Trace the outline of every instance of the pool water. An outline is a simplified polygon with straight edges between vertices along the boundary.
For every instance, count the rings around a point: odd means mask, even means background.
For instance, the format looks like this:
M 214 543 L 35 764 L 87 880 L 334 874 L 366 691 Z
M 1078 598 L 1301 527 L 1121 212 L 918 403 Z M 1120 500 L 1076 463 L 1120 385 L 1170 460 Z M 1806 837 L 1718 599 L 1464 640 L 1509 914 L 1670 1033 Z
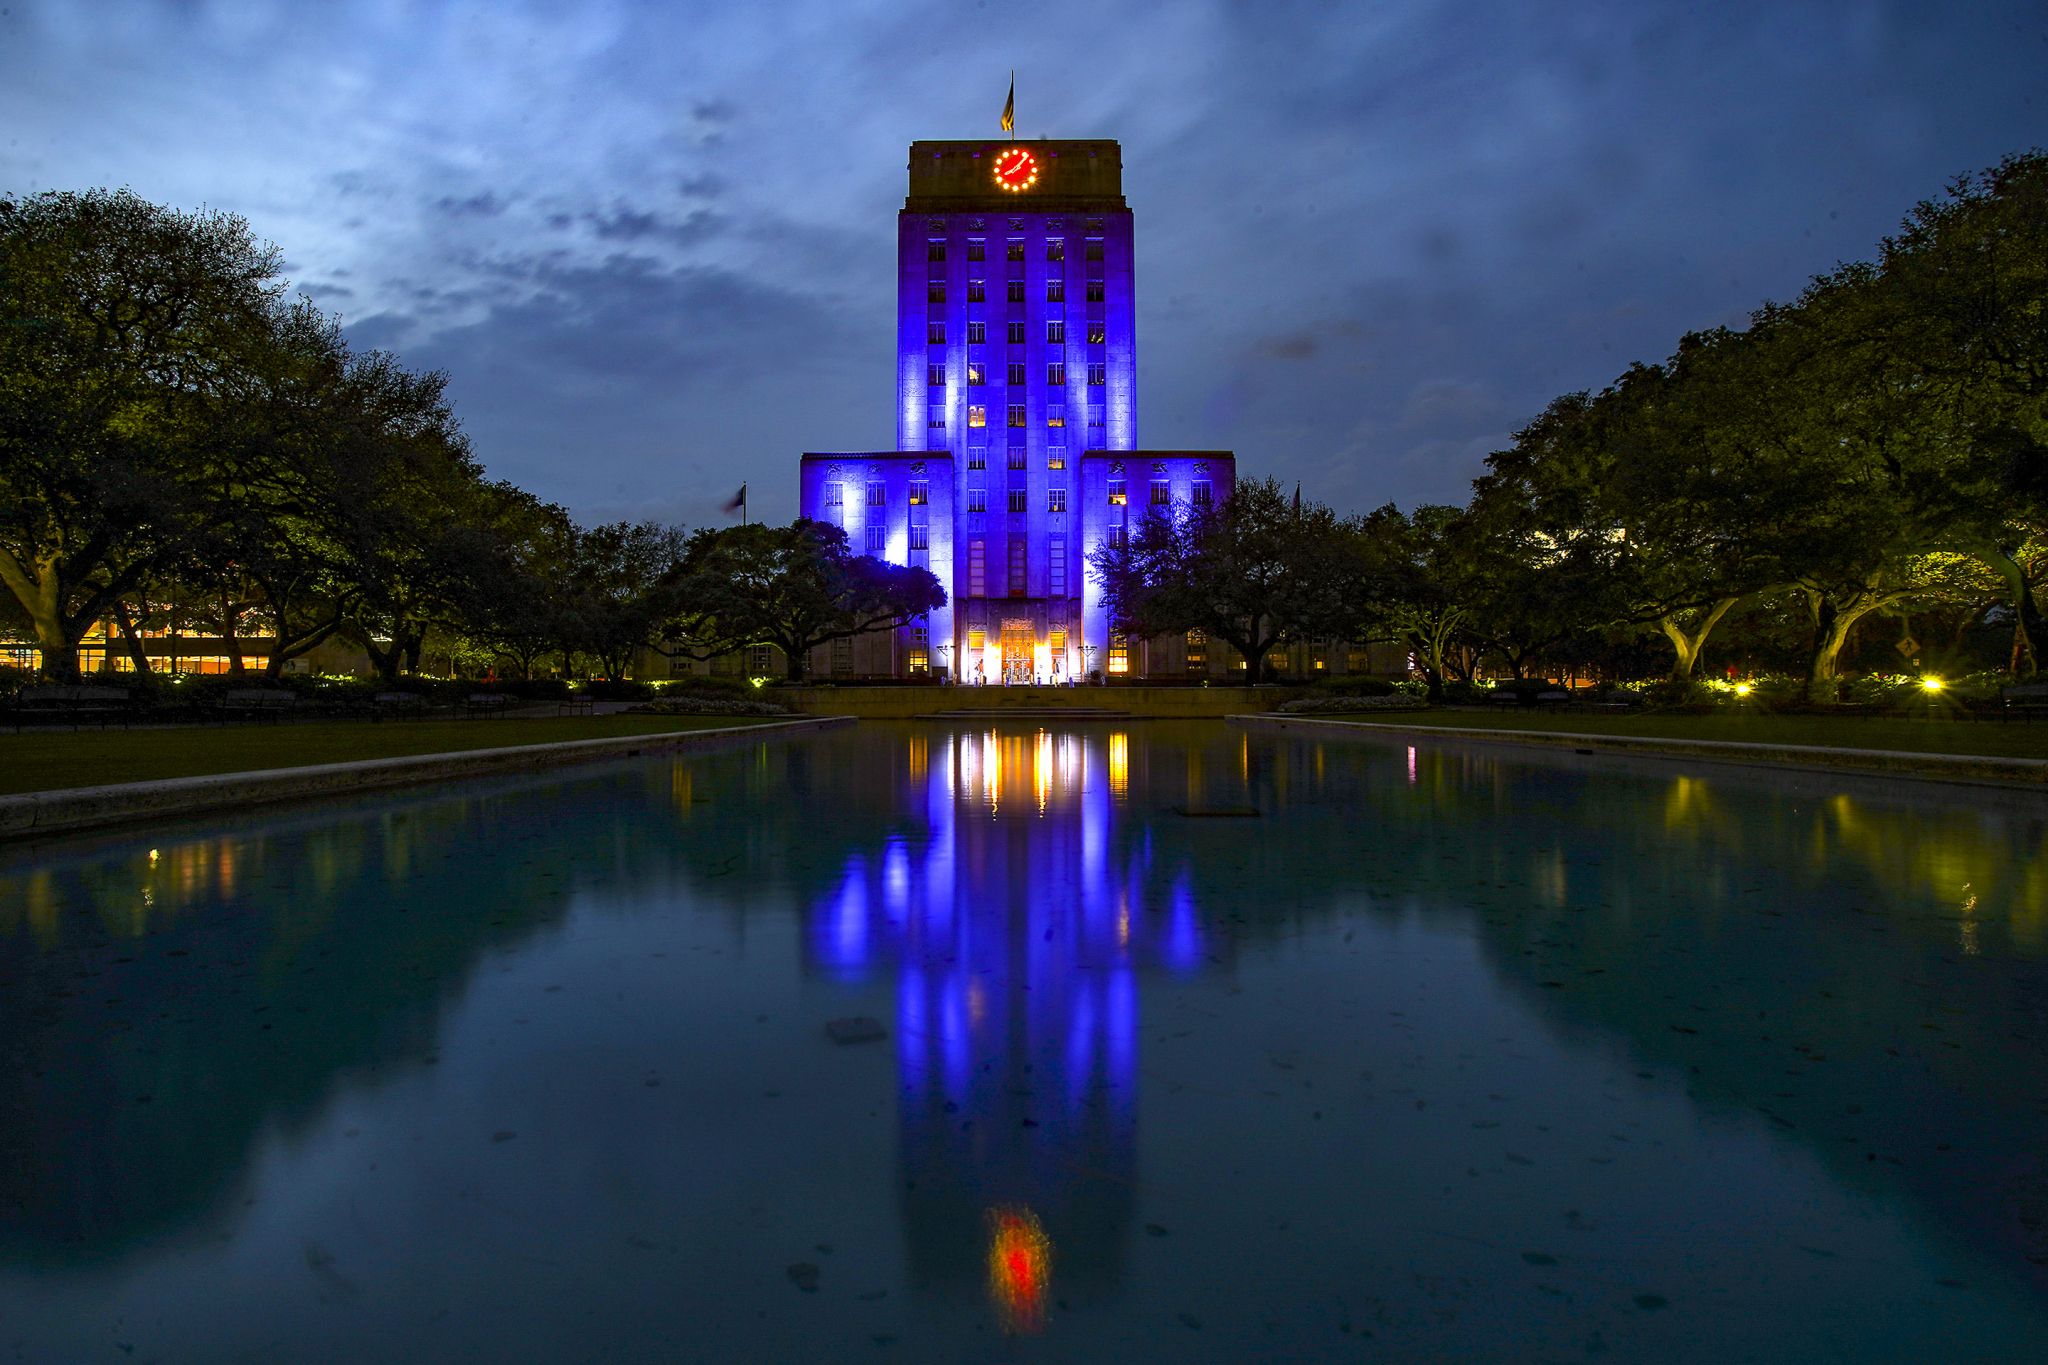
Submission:
M 0 852 L 0 1361 L 636 1361 L 1297 1360 L 2018 1361 L 2048 1356 L 2048 801 L 2026 792 L 1346 737 L 1322 741 L 1201 722 L 982 728 L 884 726 L 226 818 Z

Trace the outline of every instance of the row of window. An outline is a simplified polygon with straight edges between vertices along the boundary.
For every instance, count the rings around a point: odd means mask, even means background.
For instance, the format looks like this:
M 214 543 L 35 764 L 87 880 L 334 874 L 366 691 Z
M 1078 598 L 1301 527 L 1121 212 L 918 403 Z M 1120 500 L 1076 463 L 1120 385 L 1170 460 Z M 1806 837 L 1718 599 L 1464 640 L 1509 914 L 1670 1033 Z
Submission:
M 1066 468 L 1065 447 L 1059 445 L 1047 446 L 1047 469 L 1052 470 L 1062 470 Z M 1013 470 L 1026 469 L 1026 448 L 1022 446 L 1009 446 L 1007 453 L 1007 467 Z M 980 470 L 986 468 L 986 447 L 974 446 L 967 450 L 967 469 Z
M 1052 238 L 1045 242 L 1045 259 L 1051 263 L 1065 260 L 1065 238 Z M 986 239 L 970 238 L 966 245 L 966 258 L 969 262 L 986 260 Z M 1009 238 L 1006 243 L 1006 259 L 1013 261 L 1025 260 L 1025 241 L 1020 238 Z M 947 258 L 947 243 L 942 240 L 930 240 L 928 244 L 928 262 L 944 262 Z M 1100 261 L 1104 256 L 1103 240 L 1099 238 L 1090 238 L 1085 241 L 1084 253 L 1087 260 Z
M 1021 535 L 1012 535 L 1007 542 L 1007 596 L 1022 597 L 1027 595 L 1028 539 Z M 1067 559 L 1064 535 L 1048 536 L 1048 595 L 1056 598 L 1068 596 Z M 987 596 L 986 541 L 978 537 L 969 539 L 967 596 L 979 598 Z M 974 638 L 982 633 L 974 629 L 970 634 L 969 648 L 980 648 L 981 644 Z M 1063 648 L 1063 633 L 1061 638 L 1054 648 Z
M 1013 320 L 1007 323 L 1007 340 L 1009 344 L 1021 345 L 1027 342 L 1027 322 L 1020 320 Z M 927 323 L 928 345 L 945 345 L 947 338 L 946 322 L 933 320 Z M 1065 344 L 1065 321 L 1054 320 L 1046 322 L 1046 341 L 1050 344 Z M 968 344 L 984 344 L 986 340 L 986 323 L 982 321 L 969 321 L 966 326 Z M 1090 321 L 1087 325 L 1087 339 L 1089 344 L 1100 345 L 1106 341 L 1106 322 Z
M 988 424 L 986 405 L 970 403 L 967 408 L 967 426 L 973 429 L 985 428 Z M 929 404 L 928 409 L 928 429 L 943 430 L 946 426 L 947 408 L 946 404 Z M 1047 403 L 1045 421 L 1048 428 L 1065 428 L 1064 403 Z M 1012 404 L 1007 406 L 1007 427 L 1022 428 L 1027 425 L 1026 404 Z M 1091 428 L 1106 427 L 1106 412 L 1100 405 L 1089 405 L 1086 415 L 1087 425 Z
M 1127 506 L 1127 480 L 1113 477 L 1107 481 L 1107 505 Z M 1213 503 L 1213 482 L 1198 478 L 1191 485 L 1192 504 L 1207 507 Z M 1149 504 L 1160 507 L 1170 503 L 1170 485 L 1167 479 L 1151 479 L 1149 486 Z M 908 502 L 915 507 L 929 504 L 929 480 L 914 480 L 909 483 Z M 886 484 L 878 480 L 867 483 L 867 506 L 886 507 Z M 843 507 L 843 485 L 835 480 L 824 484 L 824 506 Z M 970 487 L 966 491 L 968 512 L 985 512 L 985 489 Z M 1065 487 L 1048 488 L 1049 512 L 1067 511 Z M 1024 489 L 1010 489 L 1010 512 L 1026 512 Z M 1048 451 L 1048 469 L 1065 469 L 1064 448 L 1056 447 Z M 1024 469 L 1025 451 L 1019 446 L 1009 450 L 1009 469 Z M 969 453 L 969 470 L 985 467 L 985 454 L 979 447 Z
M 976 279 L 967 282 L 966 301 L 970 303 L 986 303 L 986 281 Z M 1100 280 L 1088 280 L 1085 287 L 1085 301 L 1089 303 L 1105 303 L 1105 283 Z M 947 287 L 945 281 L 933 280 L 928 283 L 928 304 L 944 305 L 947 298 Z M 1046 302 L 1051 303 L 1064 303 L 1064 279 L 1051 279 L 1046 282 Z M 1022 303 L 1026 301 L 1026 286 L 1023 280 L 1007 281 L 1007 302 Z
M 969 387 L 984 387 L 988 369 L 982 361 L 968 361 L 966 368 L 966 382 Z M 1046 381 L 1049 386 L 1065 386 L 1067 367 L 1064 362 L 1049 362 L 1046 367 Z M 1106 386 L 1106 363 L 1089 363 L 1086 368 L 1087 384 L 1092 387 Z M 1026 384 L 1026 365 L 1022 362 L 1008 362 L 1006 370 L 1007 383 L 1011 386 L 1022 386 Z M 928 388 L 943 388 L 946 384 L 946 367 L 942 364 L 928 364 Z
M 1194 505 L 1209 506 L 1213 503 L 1212 483 L 1205 479 L 1198 479 L 1191 484 L 1191 499 Z M 1163 506 L 1171 502 L 1169 482 L 1164 479 L 1153 479 L 1150 483 L 1150 505 Z M 1126 479 L 1112 478 L 1108 481 L 1107 504 L 1117 506 L 1127 505 Z
M 986 488 L 971 487 L 966 490 L 966 510 L 971 513 L 981 513 L 986 511 Z M 1021 488 L 1007 489 L 1008 510 L 1013 513 L 1023 513 L 1028 511 L 1028 490 Z M 1060 513 L 1067 511 L 1067 491 L 1063 486 L 1047 489 L 1049 512 Z

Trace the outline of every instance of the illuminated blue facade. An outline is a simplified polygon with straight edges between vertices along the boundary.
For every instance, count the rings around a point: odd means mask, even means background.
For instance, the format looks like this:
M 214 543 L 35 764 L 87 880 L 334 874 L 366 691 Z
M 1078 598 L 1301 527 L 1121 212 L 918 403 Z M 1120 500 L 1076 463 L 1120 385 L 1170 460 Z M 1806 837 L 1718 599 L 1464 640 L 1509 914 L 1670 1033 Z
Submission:
M 967 683 L 1066 682 L 1092 671 L 1141 672 L 1141 656 L 1111 643 L 1108 619 L 1086 569 L 1087 552 L 1145 513 L 1160 493 L 1180 503 L 1227 497 L 1235 469 L 1230 453 L 1136 450 L 1136 359 L 1132 215 L 1121 193 L 1121 150 L 1115 141 L 919 142 L 910 147 L 908 195 L 898 221 L 897 448 L 892 451 L 805 454 L 800 494 L 802 514 L 844 527 L 856 551 L 931 569 L 948 591 L 949 606 L 899 635 L 852 642 L 811 661 L 818 674 L 902 675 L 940 668 Z M 1029 172 L 1008 189 L 995 173 L 997 156 L 1020 149 Z

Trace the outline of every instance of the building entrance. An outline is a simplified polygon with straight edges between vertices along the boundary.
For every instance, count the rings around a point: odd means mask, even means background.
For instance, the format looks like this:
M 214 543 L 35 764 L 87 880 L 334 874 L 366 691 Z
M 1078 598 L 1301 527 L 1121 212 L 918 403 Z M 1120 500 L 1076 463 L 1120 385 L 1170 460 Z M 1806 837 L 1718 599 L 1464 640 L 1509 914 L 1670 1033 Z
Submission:
M 1004 685 L 1028 685 L 1034 681 L 1034 632 L 1030 621 L 1004 621 L 1001 635 L 1002 657 L 1002 678 Z

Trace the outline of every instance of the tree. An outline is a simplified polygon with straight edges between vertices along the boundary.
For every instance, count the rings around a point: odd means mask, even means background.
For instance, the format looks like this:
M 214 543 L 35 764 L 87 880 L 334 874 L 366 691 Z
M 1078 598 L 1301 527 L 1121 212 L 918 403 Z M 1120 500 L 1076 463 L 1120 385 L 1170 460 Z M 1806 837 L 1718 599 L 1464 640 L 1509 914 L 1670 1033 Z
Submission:
M 192 481 L 209 438 L 196 397 L 248 336 L 267 328 L 280 258 L 276 248 L 254 241 L 243 219 L 222 213 L 183 214 L 152 205 L 126 190 L 0 198 L 0 580 L 29 616 L 48 676 L 76 679 L 78 643 L 89 628 L 187 541 Z
M 664 622 L 672 618 L 678 582 L 683 574 L 685 534 L 679 529 L 652 522 L 632 524 L 620 521 L 583 530 L 574 538 L 569 561 L 564 567 L 565 651 L 592 654 L 606 678 L 623 678 L 638 652 L 655 641 Z
M 698 532 L 689 542 L 685 570 L 675 585 L 662 645 L 671 652 L 698 658 L 714 657 L 756 644 L 772 644 L 783 652 L 789 681 L 804 680 L 810 651 L 820 644 L 882 630 L 899 629 L 946 604 L 946 592 L 928 569 L 895 565 L 851 553 L 843 529 L 801 517 L 787 527 L 756 525 Z

